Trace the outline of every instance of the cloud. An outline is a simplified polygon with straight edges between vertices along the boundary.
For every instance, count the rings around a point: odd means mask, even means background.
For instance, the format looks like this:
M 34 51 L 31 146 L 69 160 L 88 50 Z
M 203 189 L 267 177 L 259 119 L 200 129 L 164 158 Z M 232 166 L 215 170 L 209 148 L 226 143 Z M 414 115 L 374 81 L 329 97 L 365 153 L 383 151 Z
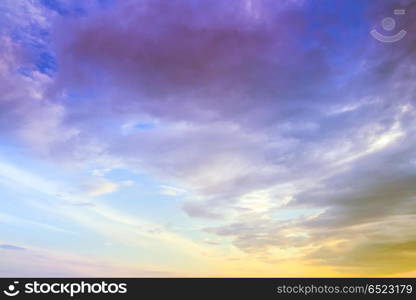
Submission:
M 87 182 L 83 184 L 83 188 L 82 189 L 84 193 L 88 196 L 93 197 L 95 197 L 115 192 L 119 189 L 120 185 L 120 184 L 113 182 L 103 178 L 94 178 L 94 179 Z
M 1 264 L 0 269 L 0 276 L 27 277 L 74 277 L 97 276 L 110 276 L 131 277 L 135 276 L 152 277 L 174 276 L 174 273 L 156 268 L 147 266 L 129 265 L 109 260 L 104 261 L 96 258 L 82 256 L 60 251 L 52 251 L 45 249 L 25 249 L 25 251 L 3 251 L 0 260 Z
M 7 250 L 20 251 L 27 250 L 24 248 L 12 245 L 5 244 L 1 244 L 3 245 L 0 245 L 0 249 Z
M 169 196 L 178 196 L 183 194 L 186 193 L 186 190 L 171 186 L 163 185 L 161 187 L 160 185 L 160 190 L 161 194 Z
M 52 32 L 48 46 L 54 51 L 58 68 L 53 77 L 34 69 L 25 44 L 11 39 L 3 30 L 1 37 L 4 46 L 0 51 L 0 129 L 6 136 L 17 137 L 42 156 L 73 166 L 79 164 L 98 165 L 96 175 L 104 175 L 115 166 L 148 174 L 170 185 L 161 191 L 170 195 L 178 195 L 177 185 L 188 192 L 182 208 L 189 217 L 221 220 L 224 224 L 207 228 L 207 232 L 223 237 L 232 237 L 234 246 L 267 262 L 298 257 L 342 268 L 350 268 L 355 260 L 359 265 L 354 271 L 386 274 L 411 271 L 404 261 L 413 258 L 414 235 L 403 227 L 414 225 L 415 137 L 414 35 L 410 35 L 396 47 L 381 44 L 369 37 L 368 30 L 380 21 L 378 17 L 391 15 L 392 8 L 403 4 L 409 16 L 414 13 L 414 1 L 382 1 L 378 4 L 351 5 L 351 1 L 324 1 L 318 6 L 308 1 L 222 1 L 198 2 L 181 0 L 169 1 L 118 2 L 110 9 L 93 9 L 85 12 L 87 16 L 55 17 L 50 24 L 41 16 L 49 13 L 36 6 L 36 24 Z M 102 178 L 85 183 L 84 191 L 88 196 L 97 196 L 115 192 L 121 184 Z M 390 251 L 398 262 L 397 266 L 377 266 L 376 260 L 385 262 L 385 254 Z M 407 17 L 402 25 L 409 31 L 416 30 L 414 21 Z M 372 224 L 383 227 L 388 224 L 393 228 L 383 235 Z M 30 76 L 14 72 L 28 69 Z M 373 251 L 375 259 L 367 259 Z
M 61 33 L 57 32 L 59 62 L 62 70 L 59 74 L 62 83 L 82 90 L 86 83 L 94 90 L 103 83 L 111 83 L 124 87 L 123 91 L 111 89 L 105 92 L 117 96 L 118 107 L 121 100 L 126 111 L 146 112 L 165 120 L 210 121 L 220 118 L 252 120 L 258 122 L 262 119 L 270 119 L 268 107 L 280 107 L 280 112 L 297 109 L 296 98 L 308 94 L 311 99 L 320 94 L 314 87 L 331 78 L 328 63 L 321 48 L 306 49 L 299 47 L 302 41 L 299 36 L 309 39 L 319 38 L 306 21 L 302 7 L 267 1 L 258 5 L 259 9 L 269 7 L 266 16 L 259 21 L 247 14 L 247 8 L 242 1 L 232 1 L 226 4 L 218 1 L 208 7 L 202 3 L 195 7 L 191 1 L 177 1 L 173 4 L 157 1 L 145 1 L 139 6 L 133 1 L 128 1 L 110 10 L 90 15 L 88 19 L 67 24 L 63 28 L 71 38 L 59 39 Z M 302 73 L 295 72 L 293 62 L 304 68 Z M 115 24 L 109 20 L 123 18 L 124 22 Z M 137 19 L 141 26 L 134 26 Z
M 95 197 L 116 192 L 122 187 L 126 187 L 134 185 L 134 181 L 130 180 L 118 181 L 112 181 L 105 178 L 100 175 L 95 176 L 95 177 L 87 179 L 82 183 L 80 188 L 82 193 L 90 197 Z
M 82 153 L 85 158 L 108 156 L 118 158 L 131 168 L 142 169 L 164 180 L 170 180 L 196 194 L 195 201 L 184 204 L 185 211 L 192 216 L 195 211 L 211 210 L 194 216 L 215 216 L 227 214 L 227 208 L 248 193 L 295 180 L 294 175 L 314 176 L 314 172 L 329 172 L 332 162 L 364 150 L 370 138 L 376 138 L 386 131 L 395 109 L 385 105 L 396 97 L 395 82 L 407 82 L 396 77 L 404 73 L 405 64 L 397 62 L 397 55 L 383 56 L 364 32 L 372 19 L 354 30 L 364 34 L 352 44 L 348 40 L 352 33 L 343 29 L 355 18 L 363 18 L 373 8 L 361 7 L 349 12 L 351 20 L 331 9 L 320 12 L 316 22 L 324 22 L 325 16 L 332 17 L 331 30 L 343 32 L 346 36 L 338 39 L 328 30 L 316 31 L 307 3 L 297 4 L 289 1 L 280 3 L 265 1 L 255 6 L 237 1 L 224 4 L 220 2 L 202 9 L 188 1 L 177 1 L 174 5 L 157 1 L 145 1 L 140 5 L 128 1 L 109 10 L 100 10 L 81 20 L 57 22 L 54 29 L 57 54 L 60 70 L 55 88 L 74 90 L 86 100 L 66 110 L 65 125 L 78 128 L 75 147 L 56 147 L 53 151 L 62 151 L 62 155 L 73 158 Z M 134 125 L 149 117 L 158 122 L 149 130 L 132 130 Z M 395 76 L 380 76 L 383 64 L 397 71 Z M 341 81 L 338 64 L 346 65 L 345 74 Z M 408 84 L 402 86 L 401 95 L 412 93 Z M 105 115 L 113 125 L 108 126 L 99 121 Z M 401 96 L 395 103 L 401 105 L 409 101 Z M 358 100 L 362 105 L 350 110 L 344 108 L 353 106 Z M 65 30 L 70 38 L 59 38 Z M 129 133 L 120 129 L 129 124 Z M 113 19 L 125 20 L 114 25 Z M 328 114 L 332 109 L 341 113 Z M 89 141 L 87 146 L 80 141 Z
M 156 127 L 146 131 L 134 130 L 122 136 L 101 126 L 85 112 L 92 102 L 69 112 L 67 121 L 80 127 L 82 132 L 97 131 L 102 134 L 99 138 L 105 152 L 122 158 L 128 165 L 147 170 L 158 177 L 177 183 L 196 195 L 182 205 L 184 210 L 191 217 L 230 220 L 229 224 L 210 231 L 217 234 L 233 236 L 237 247 L 250 252 L 260 251 L 268 261 L 273 257 L 269 248 L 310 248 L 330 238 L 339 238 L 337 229 L 378 221 L 408 212 L 413 202 L 413 168 L 411 150 L 413 143 L 414 90 L 411 78 L 414 55 L 409 54 L 413 40 L 406 40 L 399 50 L 383 50 L 368 38 L 368 27 L 378 21 L 374 16 L 352 31 L 345 30 L 356 18 L 362 20 L 381 11 L 371 6 L 358 8 L 342 14 L 333 9 L 318 12 L 316 19 L 308 15 L 310 6 L 264 2 L 255 7 L 246 2 L 218 3 L 205 9 L 195 8 L 187 1 L 178 1 L 174 5 L 146 0 L 141 5 L 123 4 L 110 11 L 99 12 L 82 22 L 63 24 L 63 28 L 71 31 L 71 39 L 58 40 L 58 56 L 62 69 L 58 83 L 81 91 L 87 86 L 100 95 L 101 104 L 96 114 L 110 116 L 115 124 L 134 124 L 149 116 L 158 121 Z M 288 209 L 314 208 L 323 213 L 288 221 L 273 220 L 273 215 L 286 201 Z M 330 30 L 343 34 L 338 38 L 329 30 L 315 30 L 313 21 L 326 26 L 324 19 L 331 19 Z M 248 195 L 271 189 L 270 201 L 254 200 Z M 274 191 L 275 186 L 292 185 L 291 192 Z M 116 18 L 126 20 L 118 25 L 108 21 Z M 103 86 L 117 86 L 123 89 L 110 89 L 101 90 Z M 389 170 L 388 175 L 380 172 L 379 165 Z M 328 229 L 337 232 L 323 238 Z M 381 12 L 386 13 L 389 7 L 385 6 Z M 143 26 L 132 26 L 138 21 Z
M 335 266 L 345 273 L 376 274 L 388 275 L 408 272 L 414 269 L 414 265 L 405 262 L 413 259 L 414 254 L 411 245 L 414 239 L 413 226 L 415 215 L 414 205 L 416 202 L 414 186 L 416 170 L 413 152 L 415 137 L 413 126 L 408 126 L 404 136 L 374 151 L 363 150 L 362 155 L 355 154 L 343 164 L 335 163 L 335 167 L 329 169 L 330 173 L 321 174 L 309 183 L 312 187 L 304 184 L 298 185 L 292 199 L 282 206 L 273 208 L 266 213 L 244 214 L 229 224 L 205 229 L 215 235 L 232 237 L 235 246 L 249 253 L 260 255 L 265 261 L 275 261 L 281 258 L 270 250 L 277 249 L 283 250 L 296 249 L 302 253 L 300 256 L 314 264 Z M 301 210 L 309 209 L 320 209 L 320 212 L 283 220 L 276 218 L 276 212 L 285 213 L 284 209 Z M 413 109 L 403 115 L 399 113 L 401 122 L 406 122 L 407 118 L 415 113 Z M 368 142 L 368 149 L 372 149 L 373 139 Z
M 0 50 L 0 88 L 1 92 L 0 101 L 0 131 L 7 137 L 9 142 L 18 144 L 23 142 L 38 154 L 47 155 L 53 147 L 64 146 L 77 132 L 70 128 L 61 126 L 65 111 L 64 105 L 54 102 L 55 98 L 47 96 L 47 90 L 53 82 L 51 77 L 35 66 L 43 63 L 37 60 L 47 46 L 46 38 L 40 33 L 48 30 L 50 20 L 46 18 L 51 16 L 39 5 L 31 1 L 22 1 L 17 4 L 13 1 L 6 1 L 1 4 L 6 8 L 1 12 L 0 33 L 0 39 L 2 46 Z
M 414 231 L 410 224 L 416 220 L 414 214 L 407 214 L 392 217 L 382 218 L 371 223 L 364 223 L 340 229 L 333 229 L 326 238 L 327 241 L 332 239 L 332 243 L 323 243 L 323 246 L 316 248 L 307 256 L 316 262 L 315 263 L 331 265 L 336 267 L 343 272 L 349 272 L 358 274 L 373 275 L 381 274 L 388 275 L 404 273 L 409 272 L 415 269 L 413 262 L 416 254 L 413 247 L 415 240 Z M 323 241 L 321 236 L 317 241 Z

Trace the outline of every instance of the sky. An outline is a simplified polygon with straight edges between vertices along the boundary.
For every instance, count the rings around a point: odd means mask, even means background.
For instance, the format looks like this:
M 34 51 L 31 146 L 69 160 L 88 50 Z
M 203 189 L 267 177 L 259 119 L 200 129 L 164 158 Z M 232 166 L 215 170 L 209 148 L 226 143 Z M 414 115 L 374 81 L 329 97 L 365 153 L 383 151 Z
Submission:
M 416 276 L 416 20 L 416 1 L 412 0 L 170 0 L 17 0 L 0 0 L 0 277 L 319 277 Z

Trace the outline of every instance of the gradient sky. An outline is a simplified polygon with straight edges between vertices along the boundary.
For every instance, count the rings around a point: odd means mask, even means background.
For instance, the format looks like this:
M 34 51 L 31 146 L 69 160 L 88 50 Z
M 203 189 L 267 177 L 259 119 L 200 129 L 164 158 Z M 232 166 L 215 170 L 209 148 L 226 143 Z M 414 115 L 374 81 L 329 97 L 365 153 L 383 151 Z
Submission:
M 168 0 L 0 0 L 0 276 L 339 276 L 416 276 L 416 1 L 406 0 Z M 408 34 L 397 43 L 382 43 L 369 35 L 372 28 L 387 36 L 404 29 Z M 385 16 L 396 19 L 396 28 L 389 33 L 380 25 Z M 406 9 L 406 15 L 394 15 L 394 9 Z

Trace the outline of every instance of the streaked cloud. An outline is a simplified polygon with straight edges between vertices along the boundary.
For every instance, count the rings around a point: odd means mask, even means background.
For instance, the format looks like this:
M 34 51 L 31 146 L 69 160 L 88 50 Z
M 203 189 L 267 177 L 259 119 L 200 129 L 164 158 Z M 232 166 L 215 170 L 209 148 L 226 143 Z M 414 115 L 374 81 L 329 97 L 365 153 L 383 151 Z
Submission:
M 12 245 L 2 244 L 1 246 L 0 244 L 0 248 L 6 250 L 18 251 L 22 251 L 26 249 L 24 248 Z

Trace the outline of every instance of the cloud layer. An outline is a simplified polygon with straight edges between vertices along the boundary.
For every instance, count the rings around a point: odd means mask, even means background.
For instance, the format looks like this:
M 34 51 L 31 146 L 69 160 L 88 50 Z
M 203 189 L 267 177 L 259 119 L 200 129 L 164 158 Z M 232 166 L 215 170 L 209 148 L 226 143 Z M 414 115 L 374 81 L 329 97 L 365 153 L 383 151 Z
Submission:
M 261 0 L 201 1 L 185 0 L 165 1 L 119 1 L 109 6 L 61 3 L 60 9 L 49 1 L 25 6 L 31 24 L 23 23 L 23 16 L 15 15 L 13 21 L 22 37 L 12 39 L 13 26 L 6 26 L 0 33 L 3 46 L 0 50 L 0 132 L 11 142 L 28 147 L 32 153 L 57 164 L 85 169 L 98 166 L 106 170 L 121 169 L 154 177 L 161 182 L 162 194 L 182 198 L 178 204 L 183 213 L 201 223 L 197 226 L 202 233 L 230 240 L 232 245 L 261 261 L 273 264 L 277 261 L 295 259 L 318 265 L 328 265 L 347 273 L 383 275 L 414 271 L 414 236 L 416 160 L 415 155 L 415 37 L 410 34 L 397 44 L 385 45 L 371 38 L 369 31 L 397 7 L 406 8 L 406 16 L 398 24 L 410 32 L 416 29 L 412 16 L 416 11 L 415 1 L 387 1 L 355 3 L 348 1 L 281 1 Z M 90 196 L 99 196 L 117 191 L 124 184 L 99 177 L 85 183 L 84 192 Z M 6 0 L 5 8 L 16 14 L 23 9 Z

